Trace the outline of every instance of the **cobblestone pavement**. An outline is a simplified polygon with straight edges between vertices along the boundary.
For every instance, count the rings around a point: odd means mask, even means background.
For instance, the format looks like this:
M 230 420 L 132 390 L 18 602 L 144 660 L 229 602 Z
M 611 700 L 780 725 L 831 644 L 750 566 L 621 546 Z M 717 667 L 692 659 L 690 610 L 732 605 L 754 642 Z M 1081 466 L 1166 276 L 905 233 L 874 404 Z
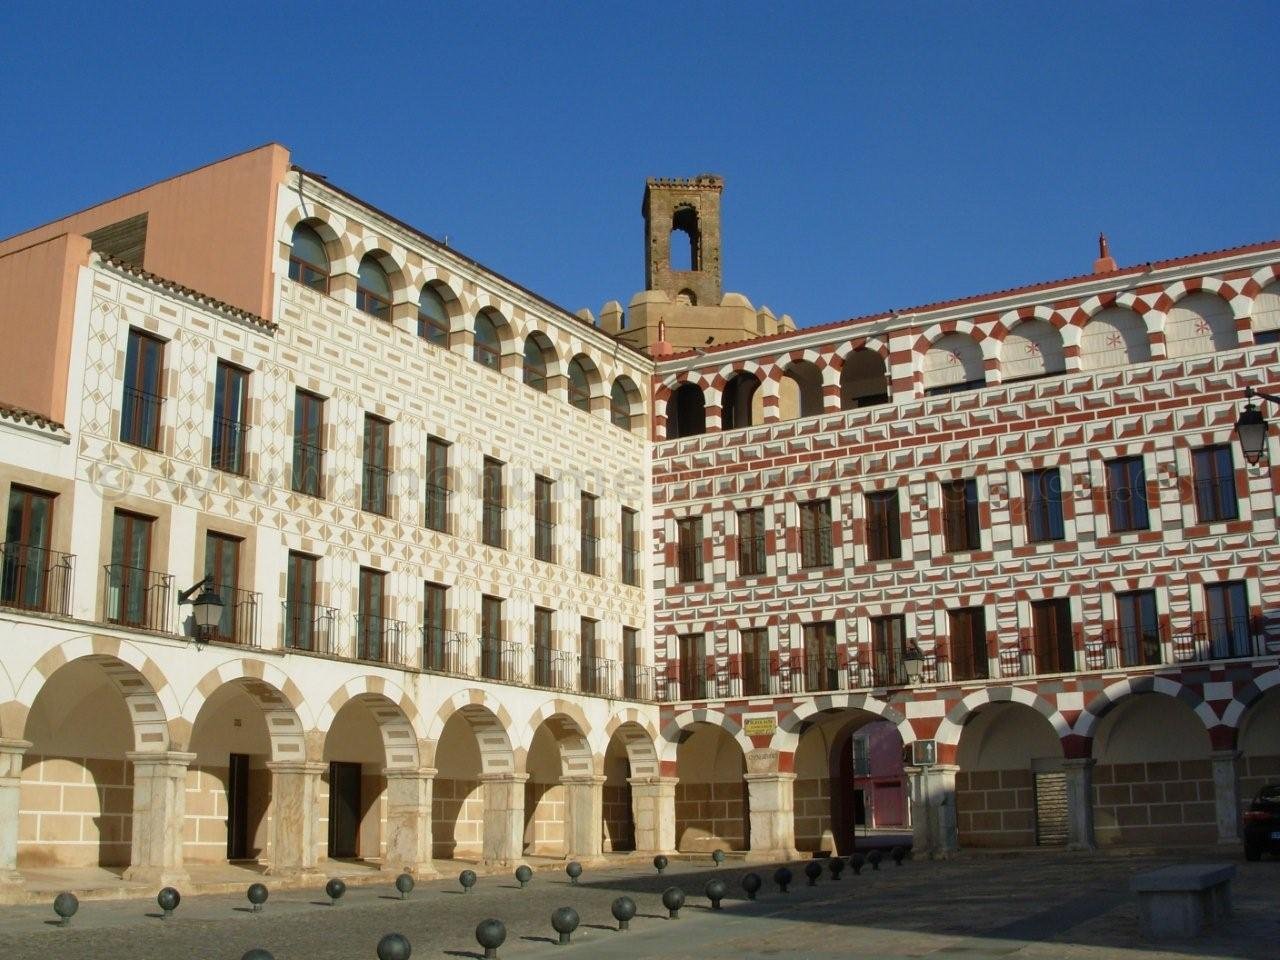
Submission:
M 9 960 L 238 960 L 250 947 L 266 947 L 277 960 L 373 960 L 378 939 L 390 930 L 405 934 L 416 958 L 478 956 L 473 928 L 484 917 L 502 918 L 509 930 L 501 958 L 593 957 L 732 958 L 936 957 L 942 960 L 1014 957 L 1032 960 L 1131 957 L 1275 958 L 1280 937 L 1280 862 L 1244 863 L 1235 850 L 1199 850 L 1157 855 L 1088 855 L 1061 853 L 971 854 L 946 862 L 909 862 L 899 869 L 891 864 L 809 887 L 797 863 L 792 893 L 782 896 L 769 881 L 773 867 L 754 867 L 767 881 L 758 901 L 745 902 L 738 880 L 749 868 L 673 862 L 664 877 L 622 869 L 588 870 L 576 888 L 559 872 L 540 871 L 527 891 L 505 877 L 488 877 L 466 895 L 453 879 L 421 883 L 408 901 L 399 901 L 390 885 L 352 888 L 337 906 L 328 906 L 321 891 L 275 891 L 262 914 L 252 914 L 242 896 L 211 895 L 185 898 L 173 920 L 161 920 L 153 901 L 85 902 L 69 928 L 54 927 L 49 906 L 0 907 L 0 959 Z M 1153 947 L 1138 938 L 1135 900 L 1126 890 L 1131 875 L 1170 862 L 1236 861 L 1235 916 L 1227 927 L 1190 943 Z M 572 947 L 553 947 L 549 914 L 561 905 L 575 906 L 583 922 Z M 631 894 L 640 908 L 630 933 L 615 933 L 608 906 L 621 892 Z M 658 896 L 669 885 L 681 885 L 690 900 L 679 920 L 667 920 Z M 710 910 L 701 890 L 714 874 L 728 882 L 732 898 L 719 913 Z

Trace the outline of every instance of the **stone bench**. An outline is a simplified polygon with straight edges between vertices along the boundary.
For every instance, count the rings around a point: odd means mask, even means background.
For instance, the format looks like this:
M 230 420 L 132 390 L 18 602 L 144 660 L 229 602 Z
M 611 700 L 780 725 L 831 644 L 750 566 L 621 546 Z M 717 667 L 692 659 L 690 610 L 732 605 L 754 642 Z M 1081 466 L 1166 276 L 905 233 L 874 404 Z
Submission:
M 1236 873 L 1236 866 L 1229 864 L 1189 864 L 1162 868 L 1135 876 L 1130 883 L 1130 890 L 1138 895 L 1141 933 L 1149 939 L 1193 938 L 1206 928 L 1218 924 L 1231 914 L 1230 884 Z

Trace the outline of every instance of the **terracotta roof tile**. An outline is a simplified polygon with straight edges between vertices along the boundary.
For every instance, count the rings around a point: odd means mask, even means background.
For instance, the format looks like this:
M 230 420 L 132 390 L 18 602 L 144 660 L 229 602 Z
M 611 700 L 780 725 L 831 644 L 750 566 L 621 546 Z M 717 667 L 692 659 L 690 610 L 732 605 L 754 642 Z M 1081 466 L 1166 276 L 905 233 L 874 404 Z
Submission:
M 50 431 L 65 431 L 64 425 L 35 412 L 5 404 L 0 403 L 0 418 Z
M 257 315 L 176 282 L 149 272 L 142 268 L 117 257 L 103 256 L 101 262 L 130 274 L 150 284 L 198 302 L 202 305 L 252 324 L 273 333 L 279 329 L 278 325 Z

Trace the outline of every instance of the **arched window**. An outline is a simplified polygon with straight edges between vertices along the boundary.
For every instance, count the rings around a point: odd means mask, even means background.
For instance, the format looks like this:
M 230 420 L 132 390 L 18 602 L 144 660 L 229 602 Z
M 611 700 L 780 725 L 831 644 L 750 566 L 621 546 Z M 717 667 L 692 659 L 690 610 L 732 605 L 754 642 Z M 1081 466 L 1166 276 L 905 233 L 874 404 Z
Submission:
M 1002 346 L 1001 357 L 1002 382 L 1010 382 L 1059 374 L 1065 371 L 1064 353 L 1060 334 L 1049 322 L 1039 319 L 1027 319 L 1016 325 L 1007 335 Z
M 688 305 L 693 306 L 697 305 L 697 299 L 696 294 L 693 290 L 686 288 L 679 290 L 676 297 L 676 303 L 682 305 Z
M 942 337 L 929 348 L 924 361 L 924 386 L 927 396 L 974 389 L 985 385 L 984 367 L 980 349 L 975 341 L 965 334 L 953 333 Z
M 568 397 L 571 405 L 581 410 L 590 411 L 591 399 L 591 386 L 590 377 L 585 364 L 580 357 L 575 357 L 568 366 Z
M 1084 327 L 1081 336 L 1081 368 L 1086 371 L 1112 368 L 1150 360 L 1150 348 L 1146 329 L 1143 321 L 1137 313 L 1124 307 L 1113 306 L 1103 310 L 1090 319 Z
M 552 348 L 548 339 L 540 333 L 535 332 L 529 335 L 525 341 L 523 356 L 523 380 L 525 384 L 541 392 L 547 393 L 548 355 Z
M 328 293 L 330 270 L 330 263 L 324 242 L 315 229 L 304 223 L 296 226 L 292 234 L 288 273 L 289 278 L 294 281 L 323 293 Z
M 389 320 L 391 313 L 391 287 L 386 271 L 374 256 L 368 254 L 361 260 L 358 271 L 356 295 L 356 308 L 381 320 Z
M 845 410 L 889 402 L 889 393 L 884 361 L 879 353 L 868 349 L 857 349 L 847 356 L 841 369 L 840 383 L 841 391 L 841 407 Z
M 474 328 L 473 360 L 496 371 L 501 371 L 501 341 L 496 323 L 491 314 L 487 310 L 477 316 Z
M 1178 302 L 1168 313 L 1165 328 L 1167 355 L 1170 359 L 1211 353 L 1232 348 L 1238 345 L 1235 323 L 1230 307 L 1218 296 L 1205 292 L 1196 292 Z
M 674 211 L 669 242 L 670 253 L 669 264 L 672 271 L 695 271 L 700 269 L 700 231 L 697 211 L 693 207 L 683 206 Z M 679 238 L 678 234 L 685 235 Z
M 1259 293 L 1253 302 L 1252 321 L 1255 343 L 1262 344 L 1272 344 L 1280 342 L 1280 282 L 1273 282 Z
M 418 313 L 418 336 L 440 346 L 447 348 L 449 344 L 450 324 L 447 308 L 443 296 L 433 287 L 429 285 L 423 287 L 420 297 Z
M 822 384 L 821 373 L 813 363 L 801 360 L 791 363 L 785 370 L 780 386 L 780 415 L 782 419 L 813 416 L 821 413 L 823 409 Z
M 632 419 L 633 399 L 638 392 L 632 382 L 627 377 L 618 377 L 612 385 L 610 397 L 610 414 L 611 422 L 616 426 L 629 432 L 632 428 Z
M 667 423 L 667 438 L 672 439 L 705 433 L 705 402 L 702 391 L 696 384 L 684 383 L 674 391 L 668 404 Z
M 722 393 L 722 430 L 729 430 L 752 425 L 755 421 L 753 414 L 753 409 L 756 392 L 760 385 L 760 381 L 753 373 L 739 372 L 726 383 Z

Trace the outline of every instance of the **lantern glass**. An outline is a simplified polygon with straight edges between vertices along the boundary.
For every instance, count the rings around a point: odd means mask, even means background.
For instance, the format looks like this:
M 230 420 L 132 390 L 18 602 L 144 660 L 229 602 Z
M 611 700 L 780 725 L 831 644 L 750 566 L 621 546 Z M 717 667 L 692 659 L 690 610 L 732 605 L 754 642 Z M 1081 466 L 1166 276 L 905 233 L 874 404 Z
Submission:
M 913 684 L 918 681 L 921 673 L 923 658 L 918 648 L 913 644 L 904 652 L 902 660 L 907 676 L 908 682 Z
M 207 586 L 193 603 L 194 618 L 197 626 L 205 630 L 212 628 L 220 622 L 222 614 L 223 602 L 219 594 Z
M 1267 423 L 1265 418 L 1257 407 L 1251 403 L 1245 407 L 1236 423 L 1235 428 L 1245 460 L 1251 465 L 1256 466 L 1264 455 L 1266 447 Z

